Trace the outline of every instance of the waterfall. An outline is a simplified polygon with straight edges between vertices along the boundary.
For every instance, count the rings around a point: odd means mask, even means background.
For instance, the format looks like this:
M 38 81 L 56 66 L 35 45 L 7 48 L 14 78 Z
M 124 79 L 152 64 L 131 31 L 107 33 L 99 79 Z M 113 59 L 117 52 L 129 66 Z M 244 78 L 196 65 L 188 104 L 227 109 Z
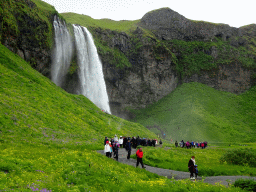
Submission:
M 109 113 L 111 113 L 110 110 L 108 97 L 107 92 L 103 74 L 102 65 L 98 55 L 96 47 L 93 40 L 92 36 L 88 30 L 84 27 L 73 25 L 77 55 L 78 73 L 80 84 L 79 92 L 88 98 L 96 105 L 100 108 Z
M 53 53 L 53 60 L 51 68 L 51 80 L 57 85 L 61 87 L 64 80 L 65 76 L 67 73 L 70 66 L 72 55 L 72 41 L 68 30 L 66 26 L 65 22 L 63 22 L 56 16 L 55 15 L 53 24 L 54 28 L 55 36 L 55 47 Z

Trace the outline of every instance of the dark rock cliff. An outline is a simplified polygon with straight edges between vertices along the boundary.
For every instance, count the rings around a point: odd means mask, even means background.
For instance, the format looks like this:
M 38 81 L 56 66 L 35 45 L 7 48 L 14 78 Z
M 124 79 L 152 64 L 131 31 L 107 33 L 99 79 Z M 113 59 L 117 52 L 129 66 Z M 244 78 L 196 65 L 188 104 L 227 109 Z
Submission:
M 137 29 L 128 33 L 93 27 L 87 28 L 92 32 L 102 63 L 112 114 L 128 119 L 133 117 L 128 109 L 142 108 L 157 101 L 173 91 L 180 84 L 194 81 L 206 84 L 217 89 L 239 94 L 249 89 L 256 82 L 256 24 L 238 28 L 234 28 L 227 25 L 189 20 L 169 8 L 165 8 L 148 12 L 137 25 Z M 53 18 L 57 13 L 54 7 L 44 4 L 45 9 L 29 0 L 3 0 L 0 9 L 0 42 L 30 63 L 36 69 L 46 76 L 50 78 L 51 50 L 54 44 L 53 33 Z M 74 94 L 73 86 L 78 82 L 76 61 L 73 59 L 70 70 L 67 76 L 67 81 L 62 88 Z
M 247 90 L 255 84 L 256 64 L 255 44 L 256 34 L 256 25 L 252 25 L 239 28 L 235 28 L 222 24 L 216 24 L 204 22 L 197 22 L 189 20 L 168 8 L 149 12 L 141 20 L 137 29 L 130 35 L 123 33 L 98 29 L 93 31 L 95 38 L 100 39 L 108 46 L 113 48 L 117 48 L 128 58 L 131 65 L 130 67 L 119 68 L 109 62 L 109 59 L 100 53 L 103 63 L 103 67 L 112 113 L 125 118 L 133 118 L 127 109 L 142 108 L 157 101 L 173 91 L 180 84 L 194 81 L 208 85 L 216 89 L 239 94 Z M 153 33 L 153 37 L 145 35 L 144 29 L 148 30 Z M 136 44 L 132 39 L 137 39 Z
M 53 42 L 53 29 L 52 24 L 54 15 L 58 12 L 51 6 L 43 2 L 39 3 L 46 6 L 43 8 L 39 7 L 31 0 L 21 0 L 17 1 L 13 0 L 2 0 L 0 7 L 0 12 L 4 13 L 0 15 L 0 39 L 2 44 L 25 60 L 31 64 L 31 66 L 40 72 L 44 75 L 49 77 L 50 73 L 51 55 L 51 49 Z M 43 10 L 45 8 L 48 10 Z

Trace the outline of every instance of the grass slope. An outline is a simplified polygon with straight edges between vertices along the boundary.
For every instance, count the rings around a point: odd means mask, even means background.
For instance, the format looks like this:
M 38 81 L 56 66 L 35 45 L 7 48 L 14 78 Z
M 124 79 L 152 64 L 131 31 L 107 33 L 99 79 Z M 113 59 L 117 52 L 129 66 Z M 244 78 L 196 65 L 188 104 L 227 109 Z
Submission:
M 133 134 L 157 137 L 141 125 L 132 123 L 111 115 L 105 114 L 90 101 L 82 95 L 74 95 L 67 93 L 36 71 L 31 68 L 28 64 L 1 45 L 0 50 L 0 64 L 1 74 L 0 78 L 1 83 L 0 92 L 1 97 L 0 110 L 2 114 L 0 118 L 0 125 L 2 133 L 5 137 L 4 141 L 10 140 L 21 138 L 28 138 L 30 141 L 60 144 L 63 143 L 76 143 L 91 144 L 99 146 L 105 136 L 113 136 L 114 134 L 123 135 L 128 135 L 132 136 Z
M 80 95 L 72 95 L 67 93 L 58 87 L 48 79 L 30 67 L 29 64 L 0 44 L 0 109 L 1 113 L 0 120 L 0 148 L 1 152 L 0 161 L 0 189 L 3 191 L 43 191 L 47 192 L 52 191 L 165 191 L 244 191 L 238 188 L 227 188 L 223 186 L 214 186 L 200 182 L 192 182 L 188 180 L 180 181 L 174 181 L 151 173 L 144 170 L 121 164 L 97 153 L 93 150 L 102 148 L 103 136 L 112 136 L 113 134 L 132 135 L 137 134 L 147 137 L 157 137 L 152 133 L 141 125 L 129 122 L 113 116 L 104 113 L 85 97 Z
M 250 142 L 255 140 L 256 134 L 255 118 L 256 116 L 256 87 L 251 88 L 250 90 L 238 96 L 234 94 L 226 92 L 218 91 L 203 84 L 197 83 L 189 83 L 187 84 L 183 84 L 170 94 L 165 97 L 154 104 L 147 107 L 148 108 L 132 111 L 136 116 L 136 118 L 132 120 L 142 124 L 158 134 L 166 134 L 166 139 L 179 140 L 183 139 L 188 140 L 224 142 L 228 141 L 229 142 Z

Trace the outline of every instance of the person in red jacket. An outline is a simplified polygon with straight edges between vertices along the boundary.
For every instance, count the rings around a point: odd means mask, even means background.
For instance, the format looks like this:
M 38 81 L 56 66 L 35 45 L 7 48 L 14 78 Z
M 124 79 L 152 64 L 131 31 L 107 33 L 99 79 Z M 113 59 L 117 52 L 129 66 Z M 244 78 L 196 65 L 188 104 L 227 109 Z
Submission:
M 142 148 L 139 148 L 136 153 L 137 158 L 137 162 L 136 166 L 137 168 L 140 162 L 142 167 L 143 168 L 147 168 L 143 165 L 142 156 L 143 158 L 143 153 Z

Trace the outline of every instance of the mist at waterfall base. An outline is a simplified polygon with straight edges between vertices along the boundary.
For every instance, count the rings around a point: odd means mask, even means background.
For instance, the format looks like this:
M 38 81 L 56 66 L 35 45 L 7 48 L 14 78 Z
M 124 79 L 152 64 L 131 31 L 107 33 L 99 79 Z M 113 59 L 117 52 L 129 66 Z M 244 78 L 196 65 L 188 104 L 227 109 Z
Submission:
M 55 47 L 53 53 L 53 61 L 51 70 L 51 78 L 54 83 L 59 86 L 62 87 L 69 83 L 67 78 L 70 65 L 72 58 L 73 46 L 76 52 L 77 70 L 77 81 L 78 81 L 75 85 L 75 94 L 81 94 L 85 96 L 93 102 L 97 106 L 104 111 L 111 114 L 107 92 L 102 68 L 102 64 L 99 58 L 96 47 L 94 43 L 93 38 L 89 31 L 84 27 L 73 25 L 74 35 L 74 43 L 64 22 L 63 23 L 56 17 L 54 19 L 55 41 Z

